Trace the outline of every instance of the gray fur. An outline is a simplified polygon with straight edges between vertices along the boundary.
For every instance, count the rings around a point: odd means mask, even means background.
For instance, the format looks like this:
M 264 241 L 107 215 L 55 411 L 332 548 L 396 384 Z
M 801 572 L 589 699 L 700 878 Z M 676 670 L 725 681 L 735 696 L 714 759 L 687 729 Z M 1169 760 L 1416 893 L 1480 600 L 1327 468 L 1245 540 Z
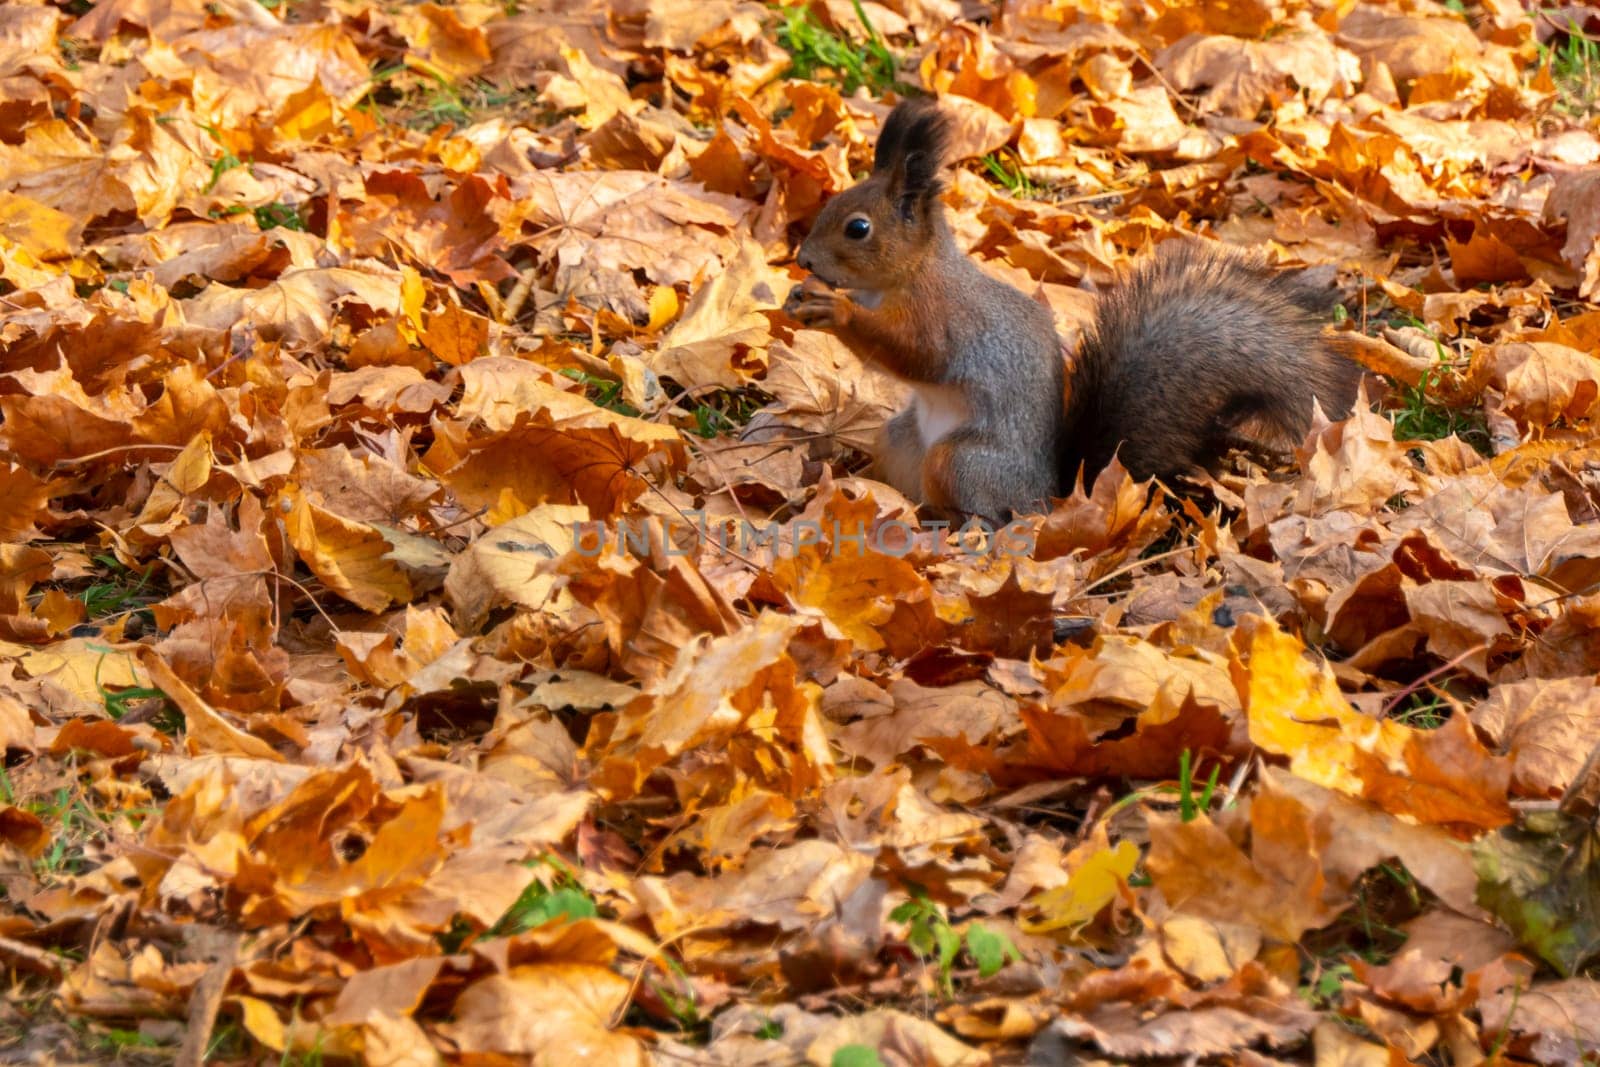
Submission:
M 964 389 L 972 415 L 968 423 L 944 439 L 961 442 L 953 478 L 960 510 L 992 518 L 1008 518 L 1013 511 L 1042 510 L 1058 489 L 1057 452 L 1062 416 L 1062 352 L 1050 312 L 1015 288 L 985 273 L 957 248 L 940 211 L 936 226 L 939 241 L 949 245 L 931 260 L 943 264 L 959 264 L 954 285 L 945 280 L 948 290 L 965 294 L 959 307 L 942 307 L 942 351 L 957 353 L 948 382 Z
M 1314 397 L 1331 419 L 1346 418 L 1354 401 L 1361 368 L 1330 349 L 1320 332 L 1321 318 L 1332 302 L 1297 275 L 1272 271 L 1257 258 L 1212 245 L 1167 242 L 1101 298 L 1094 327 L 1079 356 L 1071 383 L 1061 457 L 1062 490 L 1071 490 L 1081 462 L 1086 483 L 1116 455 L 1134 477 L 1168 476 L 1213 462 L 1226 448 L 1242 440 L 1280 450 L 1298 443 L 1309 429 Z

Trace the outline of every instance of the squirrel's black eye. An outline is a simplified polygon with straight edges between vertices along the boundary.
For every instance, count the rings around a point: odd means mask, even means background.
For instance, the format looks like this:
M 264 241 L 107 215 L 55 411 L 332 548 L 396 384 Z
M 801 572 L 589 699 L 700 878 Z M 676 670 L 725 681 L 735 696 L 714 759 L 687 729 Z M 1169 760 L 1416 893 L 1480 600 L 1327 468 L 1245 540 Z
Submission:
M 844 227 L 844 232 L 847 237 L 854 240 L 860 240 L 866 238 L 871 233 L 871 225 L 868 219 L 861 217 L 854 217 L 847 220 Z

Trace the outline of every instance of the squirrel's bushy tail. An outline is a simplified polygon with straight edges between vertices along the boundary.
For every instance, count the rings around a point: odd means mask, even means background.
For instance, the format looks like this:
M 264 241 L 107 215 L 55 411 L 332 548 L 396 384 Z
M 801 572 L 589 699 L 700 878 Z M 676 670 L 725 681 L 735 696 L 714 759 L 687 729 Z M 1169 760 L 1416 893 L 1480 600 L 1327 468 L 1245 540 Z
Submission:
M 1210 462 L 1229 446 L 1246 442 L 1281 450 L 1299 443 L 1310 426 L 1314 397 L 1331 419 L 1349 415 L 1362 369 L 1335 351 L 1320 335 L 1333 300 L 1296 274 L 1270 270 L 1259 257 L 1197 242 L 1167 242 L 1101 298 L 1094 325 L 1070 376 L 1061 476 L 1069 492 L 1082 463 L 1087 481 L 1116 455 L 1135 477 L 1167 476 Z

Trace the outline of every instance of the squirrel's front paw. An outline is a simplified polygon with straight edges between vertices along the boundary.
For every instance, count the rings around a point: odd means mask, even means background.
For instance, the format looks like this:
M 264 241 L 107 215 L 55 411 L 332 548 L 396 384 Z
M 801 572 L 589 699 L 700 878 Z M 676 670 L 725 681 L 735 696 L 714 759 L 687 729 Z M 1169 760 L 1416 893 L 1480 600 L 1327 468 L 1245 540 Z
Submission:
M 806 326 L 822 328 L 836 327 L 849 320 L 849 298 L 845 292 L 827 287 L 808 278 L 806 282 L 796 286 L 792 289 L 785 304 L 785 311 Z
M 783 306 L 784 312 L 793 316 L 800 302 L 804 300 L 807 295 L 804 284 L 800 283 L 793 286 L 788 294 Z

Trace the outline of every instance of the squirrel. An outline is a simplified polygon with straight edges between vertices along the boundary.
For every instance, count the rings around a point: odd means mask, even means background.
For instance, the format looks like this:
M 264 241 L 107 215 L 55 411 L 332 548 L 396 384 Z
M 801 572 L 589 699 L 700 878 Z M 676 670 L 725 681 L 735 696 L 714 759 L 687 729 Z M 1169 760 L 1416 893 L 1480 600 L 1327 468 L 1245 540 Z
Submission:
M 877 475 L 910 498 L 938 509 L 995 518 L 1044 509 L 1117 458 L 1134 478 L 1168 477 L 1211 464 L 1233 445 L 1283 451 L 1300 441 L 1310 427 L 1315 399 L 1330 418 L 1348 417 L 1362 370 L 1323 340 L 1318 318 L 1327 301 L 1301 276 L 1270 270 L 1258 256 L 1201 244 L 1163 245 L 1100 299 L 1094 321 L 1069 370 L 1051 312 L 1019 290 L 985 273 L 956 244 L 940 201 L 951 120 L 932 100 L 917 98 L 900 102 L 883 123 L 870 176 L 829 200 L 797 253 L 797 262 L 809 275 L 790 292 L 785 309 L 804 325 L 832 329 L 857 354 L 912 385 L 912 399 L 882 429 L 875 453 Z

